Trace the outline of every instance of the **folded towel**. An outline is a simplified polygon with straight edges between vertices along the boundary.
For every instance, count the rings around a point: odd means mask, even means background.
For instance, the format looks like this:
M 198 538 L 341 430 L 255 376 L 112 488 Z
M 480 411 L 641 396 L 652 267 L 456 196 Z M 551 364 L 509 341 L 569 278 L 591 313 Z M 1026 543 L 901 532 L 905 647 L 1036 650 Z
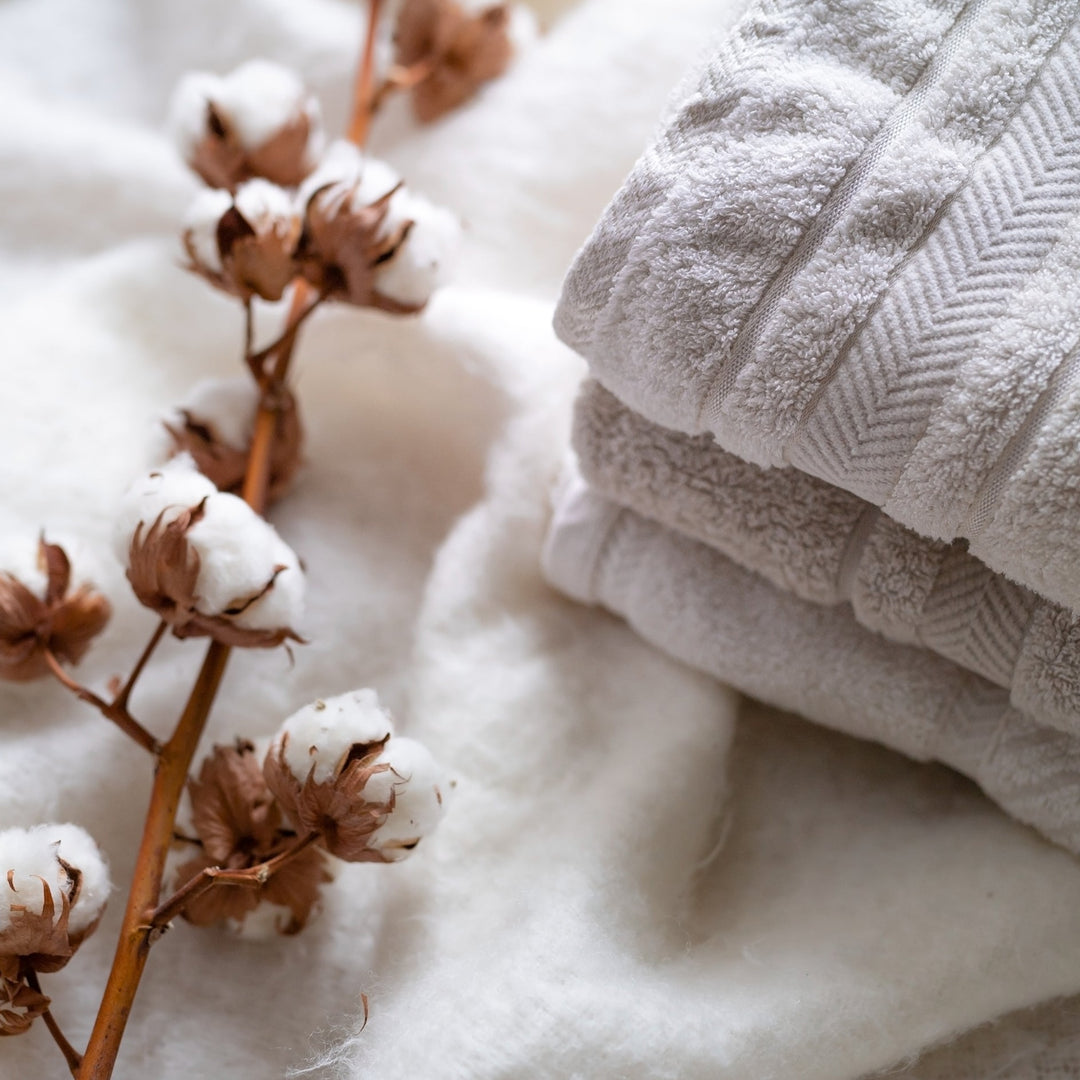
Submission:
M 1080 611 L 1080 236 L 1080 35 L 1075 4 L 1052 0 L 989 0 L 931 5 L 902 0 L 795 2 L 756 1 L 607 210 L 570 272 L 556 318 L 560 335 L 586 357 L 595 376 L 631 408 L 657 423 L 691 434 L 710 432 L 722 447 L 760 465 L 792 465 L 861 497 L 917 532 L 945 541 L 966 537 L 973 556 L 1051 600 Z
M 1080 617 L 991 571 L 959 541 L 950 544 L 926 539 L 896 523 L 866 501 L 794 469 L 761 469 L 719 448 L 710 436 L 689 436 L 662 428 L 635 414 L 593 380 L 584 385 L 575 410 L 573 440 L 583 478 L 597 493 L 709 546 L 802 599 L 825 605 L 851 603 L 857 623 L 896 642 L 922 646 L 1010 691 L 1012 705 L 1043 722 L 1080 736 Z
M 642 636 L 670 654 L 769 703 L 798 712 L 830 727 L 889 746 L 919 760 L 938 760 L 967 775 L 1008 812 L 1074 852 L 1080 854 L 1080 804 L 1075 795 L 1080 778 L 1080 739 L 1038 724 L 1011 706 L 1006 691 L 925 650 L 893 644 L 857 625 L 849 610 L 810 603 L 778 588 L 709 547 L 679 535 L 587 490 L 578 477 L 562 492 L 544 554 L 544 570 L 551 584 L 581 601 L 601 605 L 626 618 Z

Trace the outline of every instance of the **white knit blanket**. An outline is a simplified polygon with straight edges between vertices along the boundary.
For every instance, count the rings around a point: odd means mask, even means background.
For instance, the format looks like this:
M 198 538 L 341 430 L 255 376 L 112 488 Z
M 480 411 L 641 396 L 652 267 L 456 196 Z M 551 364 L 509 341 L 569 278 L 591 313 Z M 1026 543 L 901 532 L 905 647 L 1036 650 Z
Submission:
M 471 242 L 458 282 L 413 323 L 345 310 L 326 314 L 304 335 L 298 385 L 310 433 L 307 477 L 274 518 L 310 567 L 309 645 L 285 654 L 238 655 L 231 663 L 209 737 L 264 733 L 311 697 L 372 684 L 447 763 L 459 782 L 443 828 L 409 864 L 343 870 L 321 919 L 298 938 L 256 945 L 181 926 L 156 946 L 116 1072 L 119 1078 L 264 1080 L 296 1070 L 377 1080 L 630 1078 L 854 1080 L 999 1014 L 1080 989 L 1080 867 L 950 776 L 766 710 L 749 710 L 732 741 L 737 702 L 731 692 L 663 657 L 614 620 L 560 599 L 541 582 L 537 565 L 549 483 L 560 462 L 579 365 L 548 330 L 554 295 L 574 249 L 645 143 L 668 91 L 703 40 L 733 16 L 725 0 L 586 0 L 514 74 L 432 132 L 386 131 L 375 144 L 417 187 L 466 216 Z M 201 376 L 234 372 L 240 332 L 236 311 L 179 269 L 175 224 L 195 186 L 158 130 L 170 85 L 189 66 L 222 70 L 255 53 L 296 64 L 341 118 L 359 11 L 330 0 L 218 2 L 11 0 L 0 9 L 0 352 L 6 408 L 0 532 L 69 540 L 118 607 L 113 625 L 82 671 L 95 686 L 127 666 L 152 626 L 109 555 L 112 516 L 121 490 L 157 442 L 154 420 Z M 106 848 L 117 882 L 126 883 L 150 781 L 142 754 L 51 684 L 1 688 L 0 825 L 74 819 Z M 1070 1015 L 1059 1010 L 1026 1016 L 917 1067 L 919 1080 L 982 1080 L 992 1067 L 1016 1080 L 1061 1056 Z M 84 1041 L 119 923 L 115 905 L 99 932 L 46 988 L 74 1042 Z M 199 645 L 170 643 L 133 702 L 155 731 L 170 724 L 202 654 Z M 0 1076 L 63 1076 L 62 1062 L 42 1029 L 0 1044 Z M 360 993 L 371 999 L 371 1022 L 359 1033 Z

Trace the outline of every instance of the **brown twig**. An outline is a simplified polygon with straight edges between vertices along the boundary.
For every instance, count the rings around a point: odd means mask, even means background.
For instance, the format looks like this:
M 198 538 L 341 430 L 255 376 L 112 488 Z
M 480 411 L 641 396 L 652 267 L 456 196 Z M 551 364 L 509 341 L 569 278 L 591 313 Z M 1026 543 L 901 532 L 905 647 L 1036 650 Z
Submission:
M 47 648 L 43 653 L 44 658 L 54 676 L 60 683 L 86 703 L 91 705 L 132 739 L 151 753 L 156 755 L 160 753 L 161 746 L 157 739 L 129 714 L 126 708 L 126 703 L 109 703 L 72 678 L 64 669 L 55 655 Z
M 149 660 L 163 637 L 168 625 L 165 620 L 160 620 L 147 645 L 137 661 L 126 682 L 113 699 L 112 708 L 121 710 L 127 714 L 130 697 L 137 681 Z
M 64 1035 L 58 1023 L 50 1010 L 46 1009 L 41 1015 L 44 1022 L 53 1039 L 64 1056 L 73 1076 L 77 1076 L 82 1060 L 81 1056 L 70 1043 Z M 28 986 L 37 993 L 42 994 L 42 989 L 36 971 L 28 967 L 24 970 L 23 975 Z
M 363 146 L 366 141 L 374 108 L 376 93 L 374 83 L 374 65 L 377 30 L 383 7 L 383 0 L 369 0 L 368 16 L 364 48 L 355 80 L 352 113 L 346 137 L 357 146 Z
M 253 888 L 262 887 L 277 871 L 321 838 L 320 832 L 311 832 L 274 857 L 253 867 L 241 869 L 229 869 L 218 867 L 206 868 L 190 879 L 175 893 L 152 912 L 147 921 L 152 928 L 161 929 L 183 912 L 187 905 L 215 886 L 237 886 Z

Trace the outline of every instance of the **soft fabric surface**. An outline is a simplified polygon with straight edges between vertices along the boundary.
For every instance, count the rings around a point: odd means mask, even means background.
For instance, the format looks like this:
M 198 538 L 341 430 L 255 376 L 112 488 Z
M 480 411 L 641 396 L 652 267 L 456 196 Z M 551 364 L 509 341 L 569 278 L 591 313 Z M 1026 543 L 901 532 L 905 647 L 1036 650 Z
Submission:
M 580 366 L 549 332 L 552 303 L 572 252 L 648 138 L 669 89 L 709 34 L 735 15 L 728 2 L 588 0 L 536 53 L 468 110 L 426 134 L 402 124 L 376 141 L 415 186 L 466 216 L 472 240 L 457 281 L 420 320 L 399 323 L 371 313 L 329 311 L 311 325 L 301 348 L 298 389 L 309 428 L 308 473 L 274 520 L 310 568 L 307 647 L 233 658 L 209 738 L 265 733 L 311 698 L 372 684 L 398 712 L 401 730 L 428 741 L 459 780 L 444 826 L 409 864 L 344 869 L 321 920 L 295 939 L 258 945 L 180 926 L 155 948 L 116 1076 L 263 1080 L 309 1066 L 309 1075 L 389 1078 L 746 1077 L 852 1078 L 889 1065 L 974 1024 L 1080 987 L 1080 867 L 949 774 L 759 708 L 748 712 L 732 742 L 736 699 L 718 684 L 664 658 L 617 621 L 559 598 L 540 581 L 539 548 Z M 10 0 L 0 11 L 4 106 L 0 122 L 0 337 L 8 405 L 0 522 L 5 536 L 33 539 L 43 524 L 118 604 L 114 623 L 80 673 L 96 686 L 128 666 L 154 622 L 129 596 L 109 544 L 122 488 L 161 443 L 154 418 L 186 395 L 198 377 L 235 372 L 241 331 L 237 311 L 178 268 L 177 222 L 196 186 L 158 131 L 170 85 L 191 65 L 221 70 L 257 53 L 295 63 L 323 94 L 333 123 L 340 122 L 358 20 L 357 9 L 323 0 L 167 3 Z M 0 825 L 74 819 L 98 837 L 125 884 L 150 782 L 143 754 L 51 684 L 1 688 Z M 100 931 L 47 987 L 73 1040 L 84 1041 L 118 926 L 115 904 Z M 171 724 L 203 650 L 170 642 L 135 698 L 135 710 L 158 732 Z M 42 1029 L 0 1045 L 2 1075 L 62 1076 L 62 1062 Z M 369 994 L 372 1020 L 361 1034 L 359 994 Z
M 827 605 L 848 604 L 858 624 L 901 644 L 921 646 L 1009 691 L 1012 704 L 1037 721 L 1076 735 L 1080 732 L 1080 618 L 1003 577 L 971 555 L 962 540 L 947 544 L 921 537 L 857 497 L 795 469 L 763 469 L 721 449 L 710 436 L 689 436 L 657 426 L 634 413 L 594 381 L 586 383 L 576 405 L 572 439 L 582 476 L 597 493 L 703 543 L 801 599 Z
M 659 424 L 692 434 L 710 431 L 724 448 L 760 465 L 791 464 L 864 498 L 923 535 L 948 541 L 964 537 L 975 557 L 1053 601 L 1080 610 L 1080 501 L 1075 483 L 1078 308 L 1080 153 L 1071 135 L 1080 119 L 1080 30 L 1073 5 L 1055 0 L 984 0 L 963 6 L 837 0 L 815 3 L 756 3 L 712 60 L 604 216 L 571 273 L 556 317 L 561 336 L 586 356 L 596 377 L 631 408 Z
M 915 647 L 893 644 L 859 626 L 849 609 L 809 604 L 742 567 L 707 545 L 696 543 L 590 491 L 579 477 L 570 477 L 558 504 L 543 563 L 551 583 L 582 602 L 602 605 L 626 617 L 642 635 L 671 654 L 764 701 L 793 710 L 828 726 L 890 746 L 916 759 L 943 761 L 969 776 L 1008 811 L 1080 855 L 1080 808 L 1074 795 L 1080 772 L 1080 740 L 1039 724 L 1010 707 L 1006 692 L 961 668 Z

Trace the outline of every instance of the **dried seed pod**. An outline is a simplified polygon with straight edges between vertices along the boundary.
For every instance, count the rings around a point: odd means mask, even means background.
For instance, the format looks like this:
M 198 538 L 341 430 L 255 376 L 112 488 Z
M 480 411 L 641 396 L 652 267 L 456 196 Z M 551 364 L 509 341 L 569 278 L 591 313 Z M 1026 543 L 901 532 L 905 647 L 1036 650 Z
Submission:
M 167 621 L 176 637 L 209 636 L 225 644 L 246 647 L 273 647 L 287 640 L 300 641 L 295 629 L 303 612 L 304 578 L 297 556 L 265 520 L 236 496 L 218 492 L 211 481 L 197 472 L 189 455 L 183 454 L 135 483 L 125 499 L 118 528 L 118 543 L 128 563 L 128 577 L 139 600 Z
M 111 606 L 105 597 L 86 584 L 70 592 L 71 564 L 62 546 L 48 543 L 43 536 L 37 544 L 37 565 L 14 570 L 0 569 L 0 678 L 16 681 L 26 681 L 47 675 L 50 671 L 44 655 L 49 651 L 61 662 L 75 664 L 83 657 L 93 640 L 105 627 L 111 614 Z
M 405 0 L 395 28 L 395 61 L 402 69 L 418 69 L 423 73 L 412 86 L 412 105 L 418 121 L 430 122 L 468 101 L 484 83 L 501 75 L 507 68 L 514 52 L 510 34 L 511 17 L 510 6 L 505 3 L 495 4 L 471 15 L 453 0 Z
M 298 200 L 304 208 L 304 230 L 298 255 L 304 275 L 324 296 L 359 306 L 369 306 L 400 315 L 421 311 L 445 275 L 460 245 L 460 225 L 452 213 L 411 192 L 387 164 L 364 156 L 346 144 L 335 144 L 324 162 L 301 187 Z
M 255 296 L 272 301 L 280 300 L 285 290 L 299 273 L 296 252 L 301 232 L 301 221 L 289 192 L 266 181 L 256 179 L 242 184 L 232 198 L 224 191 L 213 190 L 202 192 L 189 209 L 185 218 L 182 239 L 192 269 L 217 287 L 246 301 Z
M 202 764 L 197 778 L 189 782 L 192 825 L 201 845 L 200 852 L 177 867 L 175 881 L 177 888 L 209 867 L 246 870 L 272 859 L 296 841 L 295 833 L 284 825 L 281 810 L 266 784 L 253 743 L 238 739 L 234 746 L 216 746 Z M 283 935 L 299 932 L 309 920 L 317 904 L 322 885 L 331 880 L 322 851 L 312 846 L 293 858 L 257 888 L 221 887 L 211 889 L 187 905 L 182 917 L 193 924 L 202 926 L 225 922 L 242 932 L 257 908 L 269 913 L 271 927 Z
M 45 972 L 60 970 L 98 925 L 111 888 L 107 867 L 92 837 L 76 825 L 66 824 L 0 831 L 0 958 L 10 976 L 16 958 L 22 967 Z
M 391 715 L 379 704 L 375 691 L 364 689 L 308 705 L 288 718 L 271 744 L 263 767 L 267 783 L 300 832 L 319 831 L 329 852 L 347 861 L 389 862 L 403 857 L 436 822 L 441 813 L 442 795 L 435 777 L 440 773 L 426 750 L 412 740 L 394 738 Z M 414 774 L 417 781 L 416 793 L 408 792 Z M 398 800 L 404 803 L 399 817 Z
M 232 379 L 212 379 L 199 382 L 185 402 L 163 423 L 173 442 L 173 453 L 189 453 L 198 469 L 221 491 L 240 495 L 244 482 L 260 392 L 253 379 L 243 377 Z M 277 413 L 277 425 L 271 454 L 268 502 L 276 501 L 288 492 L 302 461 L 303 431 L 294 394 L 283 388 Z
M 256 176 L 287 187 L 297 185 L 313 168 L 322 149 L 323 136 L 319 103 L 291 70 L 265 60 L 251 60 L 223 78 L 201 72 L 188 73 L 178 84 L 170 106 L 171 123 L 184 159 L 212 187 L 231 189 Z

